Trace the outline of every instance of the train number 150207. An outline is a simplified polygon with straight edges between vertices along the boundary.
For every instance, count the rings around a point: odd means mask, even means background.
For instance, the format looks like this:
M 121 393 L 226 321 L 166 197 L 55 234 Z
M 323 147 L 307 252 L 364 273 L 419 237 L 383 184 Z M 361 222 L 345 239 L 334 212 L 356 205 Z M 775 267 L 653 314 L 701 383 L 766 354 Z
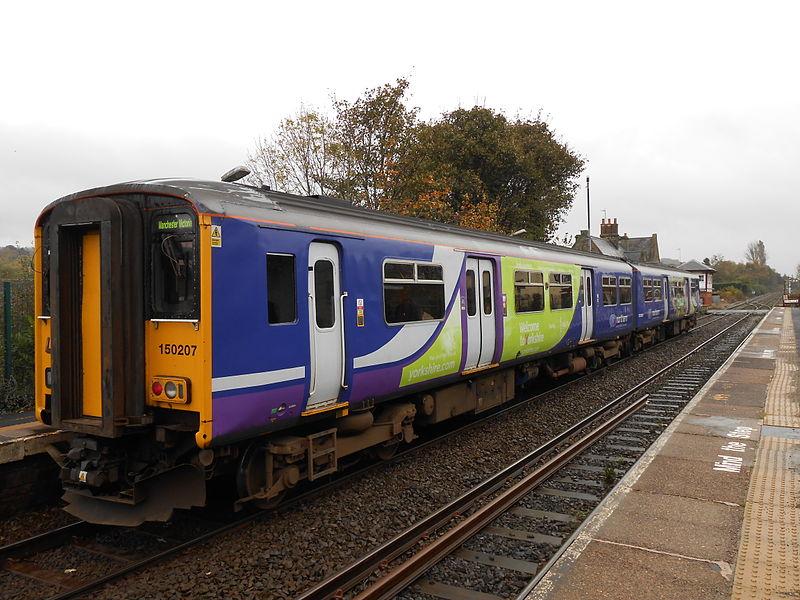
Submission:
M 197 345 L 180 344 L 159 344 L 158 347 L 160 354 L 168 355 L 189 356 L 195 356 L 197 348 Z

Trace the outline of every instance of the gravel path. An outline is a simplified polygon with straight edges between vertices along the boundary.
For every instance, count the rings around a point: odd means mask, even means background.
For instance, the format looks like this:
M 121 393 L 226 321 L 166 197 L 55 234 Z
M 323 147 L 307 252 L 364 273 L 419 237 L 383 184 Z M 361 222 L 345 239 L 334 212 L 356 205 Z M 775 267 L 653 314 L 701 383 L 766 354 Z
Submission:
M 525 455 L 574 422 L 586 416 L 647 375 L 668 364 L 736 319 L 731 317 L 650 350 L 629 361 L 596 374 L 591 378 L 510 412 L 368 474 L 342 488 L 267 517 L 192 550 L 164 564 L 130 576 L 92 594 L 93 600 L 129 599 L 230 598 L 289 599 L 422 518 L 503 467 Z M 0 537 L 14 531 L 14 524 L 0 524 Z M 51 513 L 47 524 L 52 527 Z M 750 327 L 758 321 L 751 318 Z

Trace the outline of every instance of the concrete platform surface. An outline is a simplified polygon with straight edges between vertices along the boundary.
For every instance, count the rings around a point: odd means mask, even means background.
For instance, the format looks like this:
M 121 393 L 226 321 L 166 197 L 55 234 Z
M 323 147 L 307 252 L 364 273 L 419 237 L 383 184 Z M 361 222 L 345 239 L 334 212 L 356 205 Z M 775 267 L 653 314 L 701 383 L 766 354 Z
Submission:
M 620 599 L 654 600 L 701 599 L 760 599 L 800 598 L 800 388 L 798 384 L 800 310 L 777 308 L 770 311 L 745 343 L 699 393 L 600 506 L 560 559 L 529 595 L 527 600 Z
M 0 423 L 0 465 L 24 459 L 26 456 L 46 452 L 49 445 L 54 443 L 71 439 L 75 435 L 72 433 L 53 429 L 38 422 L 33 419 L 33 413 L 17 413 L 13 415 L 3 415 L 4 419 Z

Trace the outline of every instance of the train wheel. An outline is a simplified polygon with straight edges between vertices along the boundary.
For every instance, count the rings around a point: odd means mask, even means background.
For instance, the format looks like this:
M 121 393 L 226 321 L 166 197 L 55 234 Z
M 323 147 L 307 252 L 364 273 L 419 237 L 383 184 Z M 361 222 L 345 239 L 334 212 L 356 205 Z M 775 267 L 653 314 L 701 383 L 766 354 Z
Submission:
M 237 489 L 240 498 L 245 498 L 263 491 L 266 485 L 266 460 L 267 452 L 263 445 L 254 442 L 245 452 L 237 470 L 236 479 Z M 261 509 L 269 509 L 274 508 L 280 504 L 286 496 L 287 490 L 283 490 L 277 495 L 268 499 L 255 499 L 249 502 L 251 506 Z
M 395 442 L 378 446 L 372 449 L 372 452 L 375 457 L 381 460 L 389 460 L 395 455 L 400 444 L 398 440 Z

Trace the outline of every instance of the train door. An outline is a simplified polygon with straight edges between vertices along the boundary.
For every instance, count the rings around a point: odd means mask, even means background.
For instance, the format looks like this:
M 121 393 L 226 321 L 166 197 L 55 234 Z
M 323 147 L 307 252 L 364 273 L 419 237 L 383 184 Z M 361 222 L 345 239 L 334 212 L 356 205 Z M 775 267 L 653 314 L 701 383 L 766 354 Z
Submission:
M 344 378 L 344 339 L 341 307 L 343 296 L 340 291 L 340 262 L 337 247 L 328 243 L 315 242 L 310 245 L 308 269 L 310 347 L 310 377 L 309 398 L 306 410 L 317 408 L 337 402 Z
M 582 342 L 592 338 L 593 332 L 593 296 L 592 273 L 589 269 L 582 269 L 581 273 L 582 281 L 581 289 L 583 290 L 582 295 L 583 302 L 582 305 L 581 336 L 580 341 Z
M 492 261 L 486 259 L 468 258 L 466 272 L 467 302 L 467 357 L 464 370 L 476 369 L 491 364 L 495 351 L 496 331 L 494 293 L 494 274 Z
M 83 234 L 81 244 L 81 361 L 83 406 L 83 416 L 102 417 L 102 391 L 101 290 L 100 247 L 100 234 L 99 227 L 95 227 Z
M 663 308 L 664 312 L 663 317 L 664 320 L 668 320 L 670 317 L 669 302 L 670 304 L 669 293 L 670 295 L 669 281 L 668 277 L 663 277 L 661 283 L 663 290 Z

